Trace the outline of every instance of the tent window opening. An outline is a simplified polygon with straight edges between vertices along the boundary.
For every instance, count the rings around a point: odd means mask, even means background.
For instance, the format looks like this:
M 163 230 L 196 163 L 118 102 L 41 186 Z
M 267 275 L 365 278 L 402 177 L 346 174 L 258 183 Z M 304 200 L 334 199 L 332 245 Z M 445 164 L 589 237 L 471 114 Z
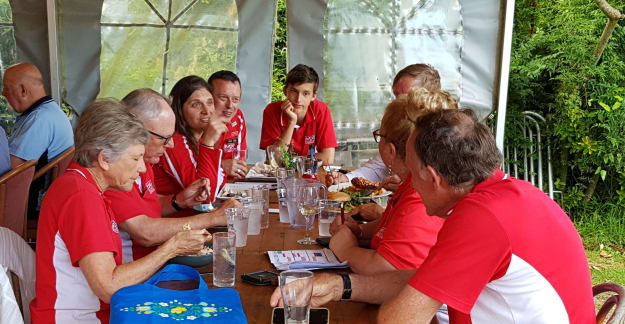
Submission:
M 110 97 L 121 98 L 134 89 L 148 87 L 166 94 L 180 78 L 193 74 L 207 79 L 213 72 L 220 70 L 235 70 L 238 41 L 238 15 L 235 0 L 105 0 L 103 4 L 101 25 L 102 47 L 100 58 L 100 90 L 99 97 Z
M 370 133 L 378 127 L 386 105 L 393 99 L 392 84 L 395 74 L 405 66 L 416 63 L 428 63 L 439 71 L 443 88 L 457 98 L 461 97 L 461 53 L 463 45 L 463 30 L 460 4 L 458 0 L 387 0 L 383 1 L 363 0 L 329 0 L 324 26 L 325 45 L 324 52 L 324 98 L 332 112 L 339 146 L 335 160 L 339 164 L 358 166 L 379 153 Z
M 12 12 L 9 0 L 0 0 L 0 87 L 2 84 L 2 79 L 7 68 L 17 62 L 16 45 L 14 34 L 14 29 L 12 17 Z M 0 125 L 9 137 L 15 122 L 16 114 L 10 109 L 5 97 L 0 95 Z

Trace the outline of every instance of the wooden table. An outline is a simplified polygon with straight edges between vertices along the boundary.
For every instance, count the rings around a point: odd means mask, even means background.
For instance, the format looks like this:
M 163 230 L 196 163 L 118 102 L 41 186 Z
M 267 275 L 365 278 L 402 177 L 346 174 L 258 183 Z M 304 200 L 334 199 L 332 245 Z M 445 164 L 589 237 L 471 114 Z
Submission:
M 272 309 L 269 305 L 269 300 L 275 286 L 256 286 L 241 282 L 240 274 L 262 270 L 267 270 L 277 272 L 270 261 L 266 251 L 273 250 L 320 249 L 320 245 L 298 245 L 297 240 L 305 237 L 305 229 L 299 230 L 290 228 L 289 224 L 279 223 L 279 214 L 270 214 L 270 227 L 261 231 L 260 235 L 248 235 L 246 247 L 237 248 L 236 265 L 236 282 L 234 287 L 240 294 L 243 307 L 249 323 L 258 323 L 267 324 L 271 323 Z M 377 314 L 378 306 L 363 303 L 351 302 L 332 302 L 323 306 L 330 310 L 330 323 L 375 323 Z M 270 208 L 277 208 L 275 191 L 272 191 Z M 212 287 L 212 274 L 202 276 L 210 287 Z M 212 272 L 212 265 L 197 269 L 201 272 Z M 313 239 L 317 237 L 318 231 L 316 224 L 314 228 L 310 233 Z M 317 269 L 315 273 L 322 271 Z

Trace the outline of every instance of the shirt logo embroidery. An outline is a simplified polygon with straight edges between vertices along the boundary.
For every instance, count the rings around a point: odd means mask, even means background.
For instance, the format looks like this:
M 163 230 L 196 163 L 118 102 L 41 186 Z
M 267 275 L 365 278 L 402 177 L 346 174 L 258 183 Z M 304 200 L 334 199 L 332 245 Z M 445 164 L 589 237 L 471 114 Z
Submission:
M 111 222 L 113 232 L 117 234 L 119 234 L 118 226 L 116 222 L 113 219 Z
M 231 136 L 235 137 L 239 135 L 239 131 L 234 131 L 230 133 L 230 137 Z
M 310 145 L 315 143 L 316 136 L 314 135 L 310 136 L 306 136 L 305 139 L 305 144 L 306 144 Z
M 233 152 L 235 150 L 236 144 L 237 143 L 226 143 L 223 148 L 225 152 Z
M 238 123 L 239 122 L 235 121 L 231 123 L 232 127 L 236 127 Z
M 148 180 L 147 184 L 146 182 L 146 191 L 151 194 L 153 194 L 155 191 L 153 184 L 151 180 Z

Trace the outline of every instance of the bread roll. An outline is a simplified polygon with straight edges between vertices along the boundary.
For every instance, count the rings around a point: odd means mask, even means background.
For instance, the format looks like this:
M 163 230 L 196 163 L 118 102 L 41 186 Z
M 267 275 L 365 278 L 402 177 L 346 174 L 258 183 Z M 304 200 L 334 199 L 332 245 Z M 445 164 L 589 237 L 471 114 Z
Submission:
M 342 202 L 347 202 L 351 200 L 351 196 L 349 194 L 342 192 L 328 192 L 328 200 L 330 200 Z

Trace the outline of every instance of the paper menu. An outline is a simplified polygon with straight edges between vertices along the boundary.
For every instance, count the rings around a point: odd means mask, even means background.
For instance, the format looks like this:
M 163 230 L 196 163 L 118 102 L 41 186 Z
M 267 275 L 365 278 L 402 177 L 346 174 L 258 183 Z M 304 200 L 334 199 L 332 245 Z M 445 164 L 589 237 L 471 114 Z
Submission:
M 311 270 L 314 269 L 337 268 L 344 268 L 348 266 L 347 261 L 341 263 L 330 249 L 324 249 L 320 250 L 299 250 L 277 251 L 267 251 L 271 262 L 278 270 L 301 269 Z

